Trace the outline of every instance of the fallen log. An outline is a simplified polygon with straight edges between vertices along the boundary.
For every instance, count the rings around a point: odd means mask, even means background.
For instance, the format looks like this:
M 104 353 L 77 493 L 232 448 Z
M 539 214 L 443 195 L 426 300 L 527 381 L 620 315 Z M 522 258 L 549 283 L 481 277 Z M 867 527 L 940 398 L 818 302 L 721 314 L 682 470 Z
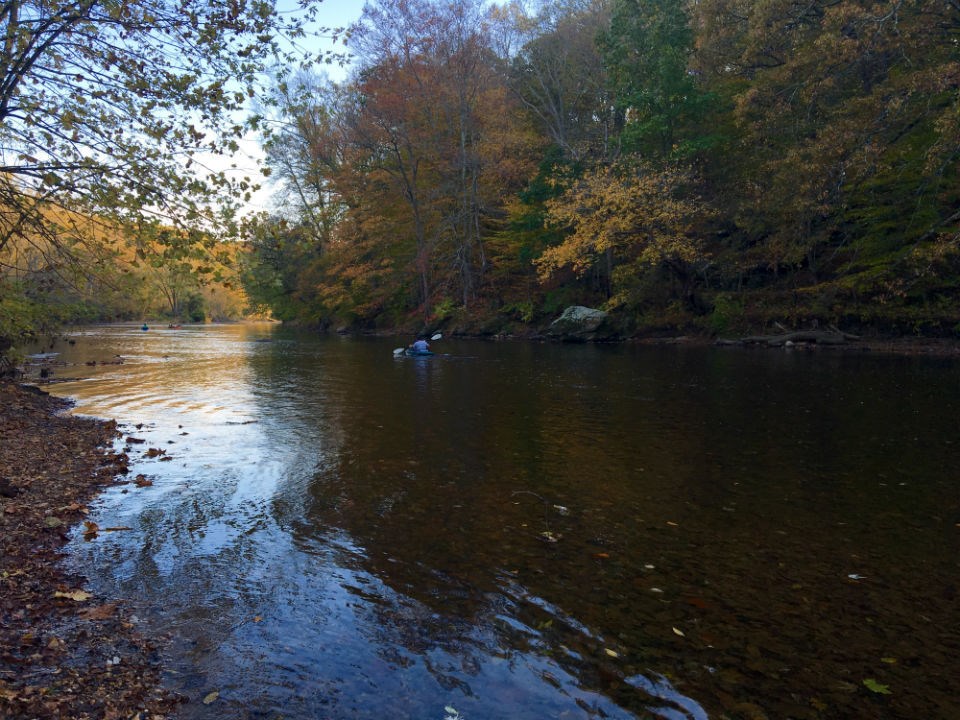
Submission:
M 853 340 L 859 339 L 860 337 L 834 329 L 829 330 L 805 330 L 788 332 L 774 335 L 761 335 L 744 337 L 739 340 L 739 344 L 749 345 L 754 344 L 765 345 L 769 347 L 781 347 L 788 343 L 795 344 L 841 345 Z

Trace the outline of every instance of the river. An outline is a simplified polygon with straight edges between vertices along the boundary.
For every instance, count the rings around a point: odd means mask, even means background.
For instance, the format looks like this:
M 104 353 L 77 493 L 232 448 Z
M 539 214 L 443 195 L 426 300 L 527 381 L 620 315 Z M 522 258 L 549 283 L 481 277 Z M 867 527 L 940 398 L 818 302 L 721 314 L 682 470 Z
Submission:
M 145 635 L 163 638 L 167 684 L 190 699 L 182 718 L 410 718 L 440 720 L 579 718 L 754 719 L 960 717 L 960 617 L 957 594 L 960 581 L 960 365 L 954 360 L 850 352 L 623 345 L 607 346 L 437 340 L 430 358 L 395 357 L 398 339 L 319 337 L 264 323 L 141 329 L 133 324 L 82 328 L 60 342 L 52 392 L 76 399 L 75 413 L 117 419 L 132 465 L 127 481 L 104 492 L 88 519 L 117 530 L 86 538 L 76 529 L 67 560 L 100 594 L 125 600 Z

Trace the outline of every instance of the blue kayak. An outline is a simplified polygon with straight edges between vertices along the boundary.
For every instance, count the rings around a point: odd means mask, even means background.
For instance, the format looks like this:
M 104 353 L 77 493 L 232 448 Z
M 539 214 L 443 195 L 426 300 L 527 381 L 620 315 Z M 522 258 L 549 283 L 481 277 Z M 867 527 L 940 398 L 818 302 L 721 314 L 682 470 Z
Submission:
M 422 356 L 432 356 L 435 354 L 431 351 L 419 351 L 413 350 L 408 348 L 404 350 L 404 354 L 408 356 L 415 356 L 413 357 Z

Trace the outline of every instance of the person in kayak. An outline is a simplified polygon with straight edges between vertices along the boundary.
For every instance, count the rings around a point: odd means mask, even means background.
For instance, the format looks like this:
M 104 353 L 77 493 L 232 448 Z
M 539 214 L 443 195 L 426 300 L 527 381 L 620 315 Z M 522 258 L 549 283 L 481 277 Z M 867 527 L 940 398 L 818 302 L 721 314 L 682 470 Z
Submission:
M 429 345 L 424 336 L 419 336 L 415 342 L 410 346 L 410 350 L 416 353 L 429 353 L 430 351 Z

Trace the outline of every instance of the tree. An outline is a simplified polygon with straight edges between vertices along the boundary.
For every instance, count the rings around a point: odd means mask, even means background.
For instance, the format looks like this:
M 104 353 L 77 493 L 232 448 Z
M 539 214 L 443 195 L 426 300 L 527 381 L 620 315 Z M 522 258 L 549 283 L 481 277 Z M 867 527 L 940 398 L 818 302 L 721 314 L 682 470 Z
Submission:
M 609 29 L 600 36 L 599 42 L 615 103 L 622 117 L 621 138 L 625 152 L 640 152 L 646 157 L 688 157 L 710 140 L 697 125 L 707 112 L 711 97 L 700 88 L 691 65 L 694 38 L 683 3 L 678 0 L 613 0 L 613 11 Z
M 336 179 L 343 166 L 346 140 L 337 116 L 344 91 L 324 77 L 304 70 L 289 78 L 279 78 L 265 102 L 275 110 L 269 121 L 263 123 L 264 140 L 263 145 L 272 177 L 289 214 L 309 228 L 320 253 L 330 244 L 336 224 L 344 212 L 344 200 L 338 191 Z
M 518 9 L 506 18 L 526 40 L 512 60 L 510 79 L 511 87 L 548 137 L 572 161 L 611 158 L 616 150 L 612 142 L 614 116 L 607 86 L 606 74 L 596 40 L 610 22 L 609 2 L 605 0 L 569 0 L 558 5 L 544 4 L 537 15 L 531 17 Z
M 363 65 L 354 84 L 353 103 L 344 111 L 353 154 L 352 167 L 363 177 L 367 188 L 377 187 L 382 199 L 384 184 L 408 207 L 407 218 L 394 217 L 394 230 L 406 229 L 415 246 L 413 263 L 417 271 L 418 301 L 426 318 L 436 294 L 457 297 L 464 308 L 475 298 L 488 265 L 484 246 L 485 220 L 496 213 L 504 183 L 516 182 L 517 169 L 523 165 L 518 134 L 511 129 L 514 114 L 490 46 L 487 22 L 479 1 L 466 0 L 439 7 L 423 0 L 385 0 L 376 6 L 367 5 L 362 26 L 353 30 L 353 42 Z M 381 201 L 381 207 L 397 209 L 397 203 Z
M 751 3 L 738 0 L 709 0 L 697 6 L 701 24 L 710 31 L 704 34 L 700 53 L 712 59 L 714 75 L 737 78 L 740 88 L 732 100 L 740 136 L 735 154 L 728 158 L 725 193 L 734 218 L 759 242 L 752 252 L 755 261 L 773 268 L 802 269 L 811 281 L 826 279 L 836 273 L 863 272 L 866 283 L 888 284 L 903 250 L 922 239 L 933 242 L 940 233 L 956 233 L 957 172 L 959 153 L 956 34 L 960 24 L 960 8 L 954 3 L 895 2 L 880 4 L 861 0 Z
M 76 259 L 75 242 L 96 242 L 82 231 L 83 220 L 66 229 L 48 221 L 57 208 L 72 218 L 97 218 L 110 223 L 124 223 L 146 214 L 171 225 L 231 226 L 236 202 L 249 196 L 254 181 L 232 178 L 221 169 L 200 170 L 207 154 L 230 154 L 253 121 L 241 120 L 248 99 L 256 95 L 263 69 L 279 60 L 292 64 L 304 62 L 280 43 L 305 36 L 305 24 L 316 18 L 317 2 L 306 0 L 302 14 L 282 14 L 266 0 L 238 0 L 228 3 L 205 0 L 102 2 L 91 0 L 5 0 L 0 6 L 0 262 L 11 264 L 10 243 L 40 246 L 54 265 Z
M 692 296 L 696 268 L 708 258 L 702 238 L 705 221 L 715 214 L 697 195 L 691 173 L 679 170 L 656 170 L 651 165 L 624 162 L 606 167 L 598 167 L 573 184 L 564 194 L 547 202 L 549 223 L 566 229 L 568 233 L 563 242 L 546 250 L 535 262 L 542 280 L 564 268 L 570 268 L 579 276 L 599 263 L 605 263 L 607 276 L 611 279 L 611 306 L 628 303 L 630 290 L 647 269 L 663 267 L 681 283 L 680 294 L 686 300 Z

